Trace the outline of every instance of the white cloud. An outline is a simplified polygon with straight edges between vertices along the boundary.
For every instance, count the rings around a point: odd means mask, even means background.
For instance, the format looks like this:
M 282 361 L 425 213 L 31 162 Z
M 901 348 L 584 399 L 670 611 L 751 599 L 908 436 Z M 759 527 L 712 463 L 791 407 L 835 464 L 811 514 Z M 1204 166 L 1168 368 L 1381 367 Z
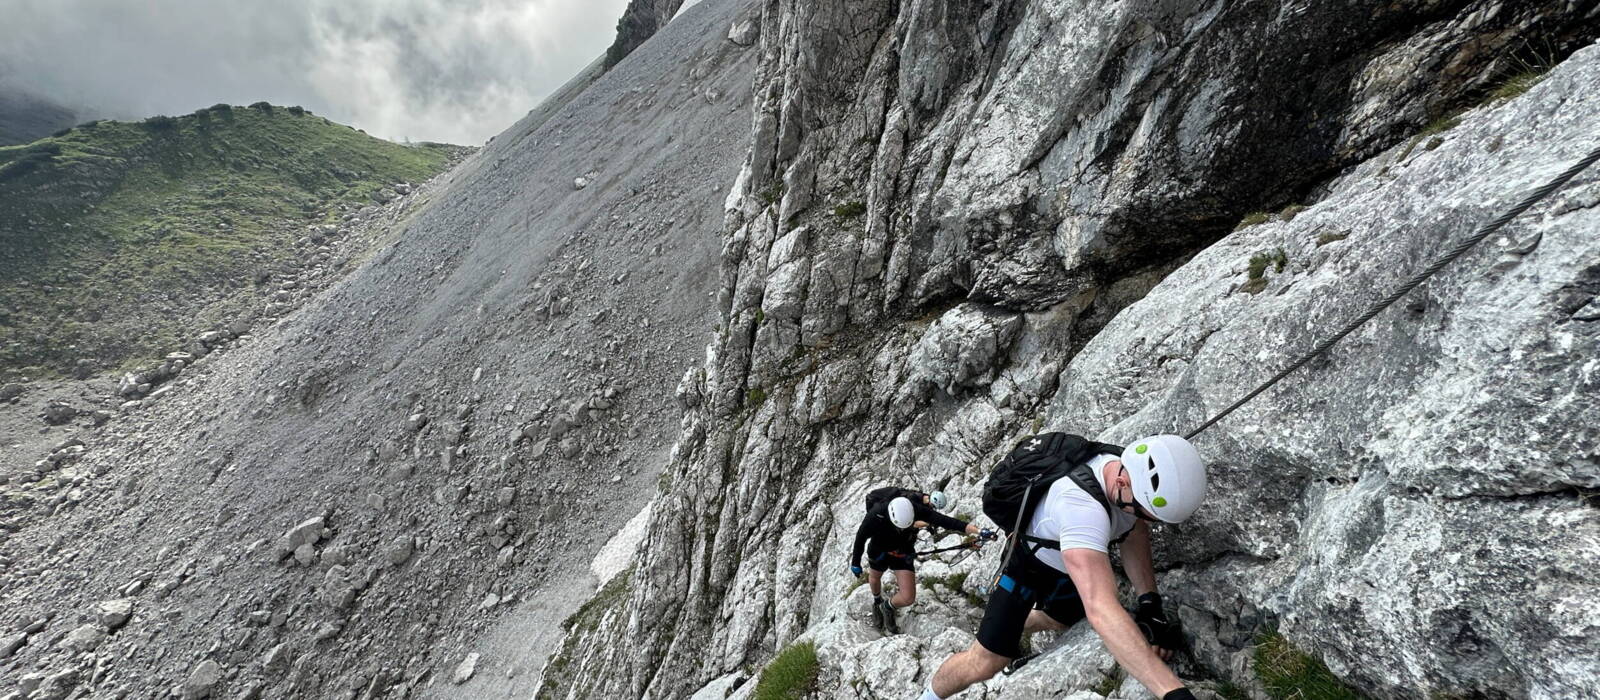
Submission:
M 133 119 L 158 113 L 181 114 L 218 102 L 296 104 L 385 138 L 480 143 L 505 128 L 604 51 L 627 0 L 142 0 L 0 0 L 0 69 L 9 83 L 93 114 Z

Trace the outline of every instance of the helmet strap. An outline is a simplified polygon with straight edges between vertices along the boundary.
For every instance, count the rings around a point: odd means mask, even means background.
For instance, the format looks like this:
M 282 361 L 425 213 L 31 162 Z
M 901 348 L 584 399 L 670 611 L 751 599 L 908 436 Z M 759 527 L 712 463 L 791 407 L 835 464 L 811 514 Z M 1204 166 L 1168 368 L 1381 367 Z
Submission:
M 1159 519 L 1146 514 L 1145 509 L 1135 500 L 1124 501 L 1120 498 L 1121 488 L 1117 488 L 1113 490 L 1117 495 L 1115 501 L 1116 506 L 1120 509 L 1125 509 L 1131 506 L 1133 515 L 1142 520 L 1153 522 L 1159 522 Z M 1123 473 L 1127 473 L 1126 465 L 1122 465 L 1121 470 Z

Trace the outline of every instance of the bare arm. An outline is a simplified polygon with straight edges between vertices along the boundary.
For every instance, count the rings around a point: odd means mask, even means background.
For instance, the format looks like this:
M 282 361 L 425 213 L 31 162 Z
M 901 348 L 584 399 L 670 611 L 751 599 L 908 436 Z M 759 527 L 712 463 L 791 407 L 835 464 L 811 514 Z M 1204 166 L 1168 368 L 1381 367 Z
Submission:
M 975 535 L 979 534 L 980 530 L 975 524 L 967 523 L 962 527 L 951 527 L 945 528 L 951 531 L 958 531 L 963 532 L 968 535 Z M 929 528 L 931 524 L 925 521 L 916 521 L 913 527 L 922 528 Z M 959 526 L 962 522 L 957 520 L 956 522 Z
M 954 532 L 965 532 L 969 534 L 977 534 L 978 528 L 974 525 L 924 506 L 917 508 L 918 527 L 926 527 L 930 525 Z
M 1141 520 L 1135 526 L 1120 546 L 1123 570 L 1134 587 L 1136 595 L 1157 592 L 1153 564 L 1149 523 Z
M 1184 685 L 1161 660 L 1147 643 L 1133 620 L 1117 599 L 1116 585 L 1109 558 L 1105 553 L 1090 549 L 1076 548 L 1062 551 L 1063 560 L 1083 602 L 1087 619 L 1118 663 L 1158 697 Z

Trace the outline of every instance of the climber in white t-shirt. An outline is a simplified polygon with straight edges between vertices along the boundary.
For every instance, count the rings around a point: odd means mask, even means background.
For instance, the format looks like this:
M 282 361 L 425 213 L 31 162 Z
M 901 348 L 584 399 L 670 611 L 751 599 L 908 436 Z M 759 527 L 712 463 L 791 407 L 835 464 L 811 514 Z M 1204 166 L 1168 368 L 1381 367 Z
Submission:
M 1114 447 L 1054 432 L 1023 442 L 997 470 L 986 490 L 985 512 L 1006 528 L 1013 527 L 990 511 L 990 491 L 1005 468 L 1021 475 L 1031 491 L 1009 499 L 1018 525 L 1024 522 L 1009 560 L 991 593 L 974 645 L 944 661 L 919 700 L 944 700 L 1010 666 L 1027 662 L 1020 645 L 1025 632 L 1067 628 L 1086 618 L 1120 665 L 1162 700 L 1193 700 L 1193 696 L 1164 662 L 1184 644 L 1181 628 L 1164 613 L 1156 586 L 1148 521 L 1180 522 L 1191 516 L 1205 496 L 1205 467 L 1193 446 L 1177 435 L 1160 435 L 1142 440 L 1117 454 Z M 1138 612 L 1132 616 L 1121 606 L 1108 548 L 1118 542 L 1123 570 L 1138 597 Z M 1042 497 L 1030 489 L 1035 484 L 1049 487 Z
M 1108 513 L 1104 506 L 1070 479 L 1060 479 L 1051 485 L 1047 495 L 1037 506 L 1026 532 L 1030 536 L 1062 542 L 1059 549 L 1040 548 L 1033 554 L 1040 562 L 1063 573 L 1068 573 L 1060 552 L 1076 548 L 1090 549 L 1108 554 L 1110 543 L 1122 541 L 1140 521 L 1138 516 L 1120 509 Z M 1109 493 L 1104 477 L 1107 466 L 1116 463 L 1113 473 L 1122 467 L 1115 455 L 1101 454 L 1087 461 L 1097 478 L 1101 479 L 1101 488 Z

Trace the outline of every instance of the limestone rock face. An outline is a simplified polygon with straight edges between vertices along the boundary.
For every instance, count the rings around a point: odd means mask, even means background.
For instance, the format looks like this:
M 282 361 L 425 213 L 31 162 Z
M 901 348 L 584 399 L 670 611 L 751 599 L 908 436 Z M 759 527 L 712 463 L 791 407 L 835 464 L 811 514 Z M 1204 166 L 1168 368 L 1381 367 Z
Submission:
M 995 373 L 1006 352 L 1021 330 L 1022 318 L 1016 314 L 997 314 L 991 311 L 963 306 L 953 310 L 936 320 L 912 348 L 909 357 L 911 381 L 935 386 L 952 396 L 962 388 L 980 388 L 993 381 Z
M 617 36 L 605 55 L 605 66 L 608 68 L 615 65 L 652 36 L 676 14 L 683 4 L 683 0 L 631 0 L 617 26 Z
M 751 154 L 726 203 L 718 332 L 678 389 L 684 422 L 632 573 L 593 624 L 574 629 L 543 681 L 556 696 L 742 697 L 736 678 L 798 640 L 817 644 L 821 697 L 912 697 L 945 656 L 970 644 L 998 547 L 955 561 L 927 561 L 904 635 L 885 638 L 870 627 L 866 595 L 845 572 L 865 490 L 885 484 L 943 488 L 972 517 L 987 470 L 1023 435 L 1053 428 L 1115 441 L 1192 428 L 1288 363 L 1448 246 L 1586 153 L 1600 118 L 1600 48 L 1575 52 L 1521 97 L 1481 100 L 1506 74 L 1516 43 L 1547 38 L 1569 54 L 1596 30 L 1573 6 L 1390 4 L 1381 12 L 1338 2 L 1286 7 L 1210 2 L 855 2 L 770 0 L 762 7 Z M 1251 635 L 1269 624 L 1362 692 L 1381 697 L 1440 695 L 1573 696 L 1600 674 L 1600 616 L 1593 612 L 1600 520 L 1580 496 L 1596 488 L 1597 339 L 1592 310 L 1600 285 L 1600 170 L 1585 174 L 1282 384 L 1196 439 L 1211 465 L 1212 497 L 1193 521 L 1156 530 L 1160 586 L 1194 637 L 1196 655 L 1179 672 L 1251 688 Z M 1088 628 L 1034 641 L 1050 651 L 1035 668 L 985 685 L 984 697 L 1142 695 L 1120 677 Z

